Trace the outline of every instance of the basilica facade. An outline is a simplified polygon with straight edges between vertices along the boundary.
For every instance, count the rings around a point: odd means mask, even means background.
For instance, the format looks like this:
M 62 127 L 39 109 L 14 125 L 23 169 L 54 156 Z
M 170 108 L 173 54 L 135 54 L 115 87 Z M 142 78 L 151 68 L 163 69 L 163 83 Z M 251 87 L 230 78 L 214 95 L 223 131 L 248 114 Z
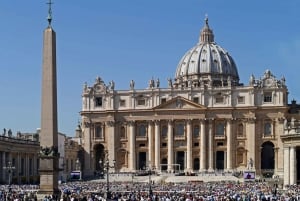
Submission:
M 277 78 L 270 70 L 266 69 L 257 77 L 249 74 L 249 82 L 244 84 L 240 82 L 238 70 L 233 58 L 226 50 L 215 42 L 213 32 L 206 18 L 200 33 L 199 40 L 194 47 L 187 51 L 181 59 L 176 69 L 174 78 L 168 78 L 168 87 L 161 87 L 159 79 L 149 81 L 147 89 L 137 89 L 133 80 L 129 81 L 127 89 L 116 90 L 114 80 L 106 84 L 101 77 L 97 77 L 94 83 L 90 86 L 84 84 L 82 95 L 82 108 L 81 112 L 82 124 L 81 142 L 84 151 L 83 156 L 84 163 L 82 168 L 85 175 L 91 175 L 101 170 L 101 163 L 106 157 L 111 161 L 116 160 L 115 171 L 124 172 L 135 172 L 150 166 L 158 172 L 183 172 L 187 173 L 225 171 L 232 172 L 252 169 L 257 175 L 272 174 L 282 178 L 287 176 L 285 184 L 296 183 L 298 174 L 290 172 L 296 169 L 297 150 L 294 145 L 293 152 L 288 144 L 290 138 L 287 132 L 293 127 L 288 102 L 288 91 L 284 77 Z

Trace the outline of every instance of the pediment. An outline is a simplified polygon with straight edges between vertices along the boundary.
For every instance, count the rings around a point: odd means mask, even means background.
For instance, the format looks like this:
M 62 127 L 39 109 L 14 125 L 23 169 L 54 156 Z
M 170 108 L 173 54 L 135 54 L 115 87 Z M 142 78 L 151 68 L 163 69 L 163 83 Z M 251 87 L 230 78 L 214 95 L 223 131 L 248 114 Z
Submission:
M 206 107 L 202 105 L 196 103 L 180 96 L 178 96 L 164 103 L 153 108 L 153 109 L 158 110 L 172 110 L 189 109 L 206 109 Z

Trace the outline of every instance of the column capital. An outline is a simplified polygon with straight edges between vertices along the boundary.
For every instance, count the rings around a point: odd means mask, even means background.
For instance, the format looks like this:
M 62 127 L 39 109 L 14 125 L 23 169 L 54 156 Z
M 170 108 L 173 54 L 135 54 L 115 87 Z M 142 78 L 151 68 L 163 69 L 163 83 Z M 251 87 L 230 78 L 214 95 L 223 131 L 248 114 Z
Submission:
M 186 120 L 187 124 L 191 124 L 192 123 L 192 119 L 188 119 Z
M 84 127 L 88 128 L 92 128 L 94 125 L 92 121 L 84 121 L 83 123 Z
M 114 127 L 116 122 L 114 121 L 108 121 L 104 124 L 110 127 Z
M 149 120 L 147 121 L 148 125 L 152 125 L 156 122 L 153 120 Z
M 154 120 L 154 122 L 156 126 L 159 125 L 160 125 L 160 120 Z
M 127 121 L 128 125 L 130 126 L 134 126 L 135 125 L 135 121 L 133 120 L 129 120 L 131 121 Z

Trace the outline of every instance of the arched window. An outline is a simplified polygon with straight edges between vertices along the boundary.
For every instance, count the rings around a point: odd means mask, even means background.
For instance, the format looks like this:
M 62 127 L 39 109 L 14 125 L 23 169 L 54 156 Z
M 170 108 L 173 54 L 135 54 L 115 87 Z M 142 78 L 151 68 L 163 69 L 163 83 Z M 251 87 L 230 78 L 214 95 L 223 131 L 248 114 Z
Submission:
M 119 136 L 124 139 L 125 137 L 126 139 L 126 132 L 124 131 L 126 131 L 124 126 L 122 126 L 120 130 L 121 135 Z
M 266 122 L 264 126 L 264 135 L 267 136 L 272 134 L 272 127 L 270 122 Z
M 225 127 L 224 123 L 218 123 L 216 127 L 216 135 L 220 136 L 224 136 L 225 132 L 224 134 Z
M 244 127 L 242 123 L 241 123 L 239 124 L 238 125 L 238 129 L 237 136 L 244 136 Z

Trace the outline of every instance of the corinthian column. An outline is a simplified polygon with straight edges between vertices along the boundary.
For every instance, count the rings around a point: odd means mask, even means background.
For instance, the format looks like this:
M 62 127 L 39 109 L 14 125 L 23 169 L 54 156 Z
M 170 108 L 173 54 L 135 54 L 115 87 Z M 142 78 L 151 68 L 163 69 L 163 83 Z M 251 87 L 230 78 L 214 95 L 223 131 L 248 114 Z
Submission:
M 155 165 L 158 170 L 160 170 L 160 121 L 155 121 Z
M 154 154 L 153 139 L 153 123 L 154 122 L 150 121 L 148 123 L 148 152 L 149 162 L 152 164 L 148 164 L 152 167 L 153 167 L 153 161 L 154 163 L 153 158 Z
M 168 172 L 172 172 L 173 170 L 174 159 L 173 152 L 173 122 L 170 120 L 169 119 L 168 126 Z
M 210 120 L 209 123 L 209 137 L 208 144 L 209 148 L 208 146 L 209 150 L 209 164 L 208 171 L 213 171 L 214 158 L 213 155 L 214 152 L 213 147 L 213 120 Z
M 284 179 L 283 184 L 284 186 L 292 184 L 290 182 L 290 161 L 289 163 L 290 157 L 290 152 L 289 147 L 284 147 L 284 173 L 283 177 Z
M 205 124 L 205 120 L 201 120 L 200 124 L 201 128 L 200 135 L 201 140 L 200 153 L 200 171 L 203 172 L 206 170 L 206 141 Z
M 192 169 L 192 131 L 191 127 L 192 125 L 191 120 L 187 120 L 187 170 L 189 173 Z
M 232 124 L 231 120 L 228 120 L 227 123 L 227 169 L 228 171 L 232 170 L 232 130 L 231 128 Z
M 296 169 L 296 156 L 295 147 L 290 147 L 290 185 L 292 185 L 297 183 L 296 180 L 296 173 L 295 175 Z
M 135 146 L 135 122 L 133 121 L 131 121 L 129 125 L 130 125 L 130 131 L 129 136 L 130 134 L 129 149 L 130 149 L 129 154 L 129 162 L 130 166 L 129 167 L 131 171 L 135 171 L 136 169 L 136 163 Z

